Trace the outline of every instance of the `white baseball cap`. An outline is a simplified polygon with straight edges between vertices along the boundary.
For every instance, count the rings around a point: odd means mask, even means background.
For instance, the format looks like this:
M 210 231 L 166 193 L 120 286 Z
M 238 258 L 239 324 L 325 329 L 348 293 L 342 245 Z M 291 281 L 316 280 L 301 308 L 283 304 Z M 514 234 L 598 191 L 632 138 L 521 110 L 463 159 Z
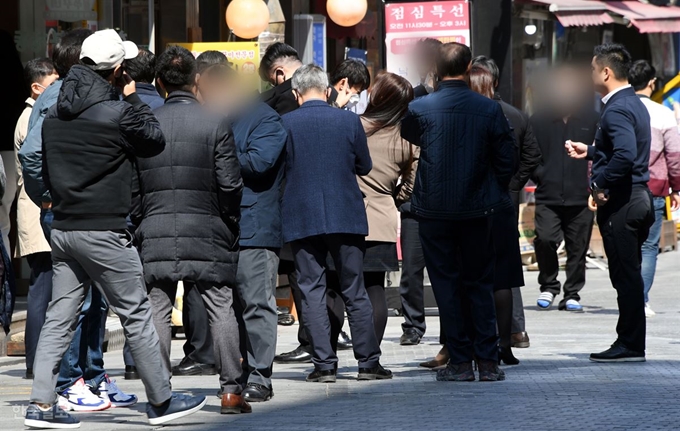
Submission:
M 87 64 L 94 70 L 110 70 L 123 63 L 124 60 L 137 57 L 139 50 L 136 44 L 130 41 L 123 41 L 117 32 L 112 29 L 107 29 L 95 32 L 84 40 L 81 48 L 80 59 L 88 59 Z

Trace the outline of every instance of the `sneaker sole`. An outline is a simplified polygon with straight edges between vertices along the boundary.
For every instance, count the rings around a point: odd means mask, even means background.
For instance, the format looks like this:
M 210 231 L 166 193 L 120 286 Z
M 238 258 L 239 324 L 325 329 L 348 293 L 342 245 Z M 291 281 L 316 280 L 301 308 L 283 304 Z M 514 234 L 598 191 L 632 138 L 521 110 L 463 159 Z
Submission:
M 129 407 L 136 404 L 138 401 L 136 398 L 134 401 L 128 402 L 112 402 L 111 404 L 111 408 L 120 408 Z
M 360 381 L 382 380 L 388 380 L 393 378 L 393 375 L 388 376 L 384 376 L 372 374 L 360 374 L 357 376 L 357 380 Z
M 644 357 L 623 358 L 615 359 L 596 359 L 592 357 L 588 359 L 593 362 L 602 363 L 623 363 L 642 362 L 646 362 L 646 358 Z
M 75 429 L 80 428 L 80 423 L 70 424 L 60 424 L 52 423 L 45 421 L 29 419 L 25 419 L 24 424 L 26 427 L 36 429 Z
M 154 419 L 149 418 L 149 424 L 154 425 L 159 425 L 190 415 L 199 411 L 206 405 L 207 401 L 207 396 L 199 405 L 191 409 L 175 413 L 157 418 L 152 418 Z
M 104 406 L 95 408 L 91 407 L 79 406 L 71 404 L 59 405 L 59 407 L 66 411 L 83 412 L 96 412 L 106 410 L 114 406 L 110 404 Z
M 311 379 L 307 378 L 306 380 L 307 382 L 324 383 L 336 383 L 337 377 L 335 376 L 325 376 L 315 379 Z

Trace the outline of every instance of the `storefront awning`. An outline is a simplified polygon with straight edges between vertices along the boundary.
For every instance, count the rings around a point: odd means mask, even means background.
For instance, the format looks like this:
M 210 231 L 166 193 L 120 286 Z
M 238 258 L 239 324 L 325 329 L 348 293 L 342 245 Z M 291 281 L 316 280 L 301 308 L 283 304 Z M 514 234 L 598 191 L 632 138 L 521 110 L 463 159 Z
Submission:
M 565 27 L 578 26 L 576 27 L 596 26 L 614 23 L 614 19 L 607 12 L 597 11 L 587 12 L 556 12 L 554 13 L 559 22 Z
M 597 26 L 607 24 L 614 23 L 615 21 L 608 11 L 606 7 L 601 1 L 585 0 L 526 0 L 521 3 L 542 4 L 548 6 L 548 10 L 553 13 L 560 23 L 566 27 L 572 27 Z
M 628 20 L 642 33 L 673 33 L 680 32 L 680 7 L 669 7 L 657 6 L 650 4 L 641 3 L 637 1 L 613 1 L 605 3 L 606 8 L 610 11 L 623 17 Z

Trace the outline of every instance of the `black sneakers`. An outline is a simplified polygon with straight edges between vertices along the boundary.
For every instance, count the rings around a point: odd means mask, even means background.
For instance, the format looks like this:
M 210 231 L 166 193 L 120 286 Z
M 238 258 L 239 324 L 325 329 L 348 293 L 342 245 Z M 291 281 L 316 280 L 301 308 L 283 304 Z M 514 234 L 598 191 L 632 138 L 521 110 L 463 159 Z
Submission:
M 443 369 L 437 371 L 436 381 L 469 382 L 474 381 L 476 379 L 471 362 L 466 362 L 468 363 L 454 364 L 450 363 Z
M 147 407 L 147 416 L 151 425 L 159 425 L 194 413 L 202 409 L 207 402 L 206 396 L 192 396 L 180 394 L 173 394 L 171 398 L 161 405 L 156 407 L 149 403 Z
M 379 364 L 375 367 L 371 368 L 359 368 L 357 380 L 377 380 L 392 379 L 393 375 L 391 371 L 385 368 Z
M 594 353 L 590 355 L 590 360 L 594 362 L 606 363 L 637 362 L 644 362 L 646 361 L 644 352 L 639 352 L 631 350 L 626 347 L 621 343 L 617 341 L 606 351 L 598 353 Z
M 32 404 L 27 408 L 24 424 L 27 428 L 44 429 L 75 429 L 80 427 L 80 421 L 67 412 L 60 408 L 58 404 L 54 404 L 50 409 L 45 411 L 40 409 L 37 405 Z
M 422 335 L 416 330 L 412 328 L 405 329 L 400 339 L 400 345 L 405 346 L 418 345 L 422 339 Z
M 505 380 L 506 376 L 504 371 L 499 368 L 497 361 L 483 360 L 478 360 L 479 378 L 479 382 L 490 382 L 501 381 Z
M 311 373 L 310 373 L 306 379 L 307 382 L 330 383 L 336 383 L 337 378 L 335 369 L 324 370 L 316 369 Z

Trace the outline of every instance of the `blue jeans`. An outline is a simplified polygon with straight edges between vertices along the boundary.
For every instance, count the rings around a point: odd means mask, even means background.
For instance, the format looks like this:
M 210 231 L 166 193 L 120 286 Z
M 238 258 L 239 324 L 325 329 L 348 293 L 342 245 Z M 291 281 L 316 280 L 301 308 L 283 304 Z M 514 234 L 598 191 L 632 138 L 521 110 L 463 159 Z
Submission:
M 60 393 L 72 386 L 75 382 L 82 378 L 93 388 L 97 388 L 104 379 L 106 372 L 104 368 L 102 345 L 104 339 L 105 323 L 108 307 L 106 302 L 100 291 L 92 285 L 84 300 L 72 341 L 61 362 L 56 392 Z M 50 240 L 53 217 L 52 211 L 43 209 L 41 213 L 41 225 L 48 241 Z
M 648 238 L 642 245 L 642 266 L 641 270 L 644 283 L 644 295 L 645 303 L 649 302 L 649 294 L 654 280 L 662 228 L 666 205 L 666 198 L 654 197 L 654 206 L 655 220 L 650 230 Z

